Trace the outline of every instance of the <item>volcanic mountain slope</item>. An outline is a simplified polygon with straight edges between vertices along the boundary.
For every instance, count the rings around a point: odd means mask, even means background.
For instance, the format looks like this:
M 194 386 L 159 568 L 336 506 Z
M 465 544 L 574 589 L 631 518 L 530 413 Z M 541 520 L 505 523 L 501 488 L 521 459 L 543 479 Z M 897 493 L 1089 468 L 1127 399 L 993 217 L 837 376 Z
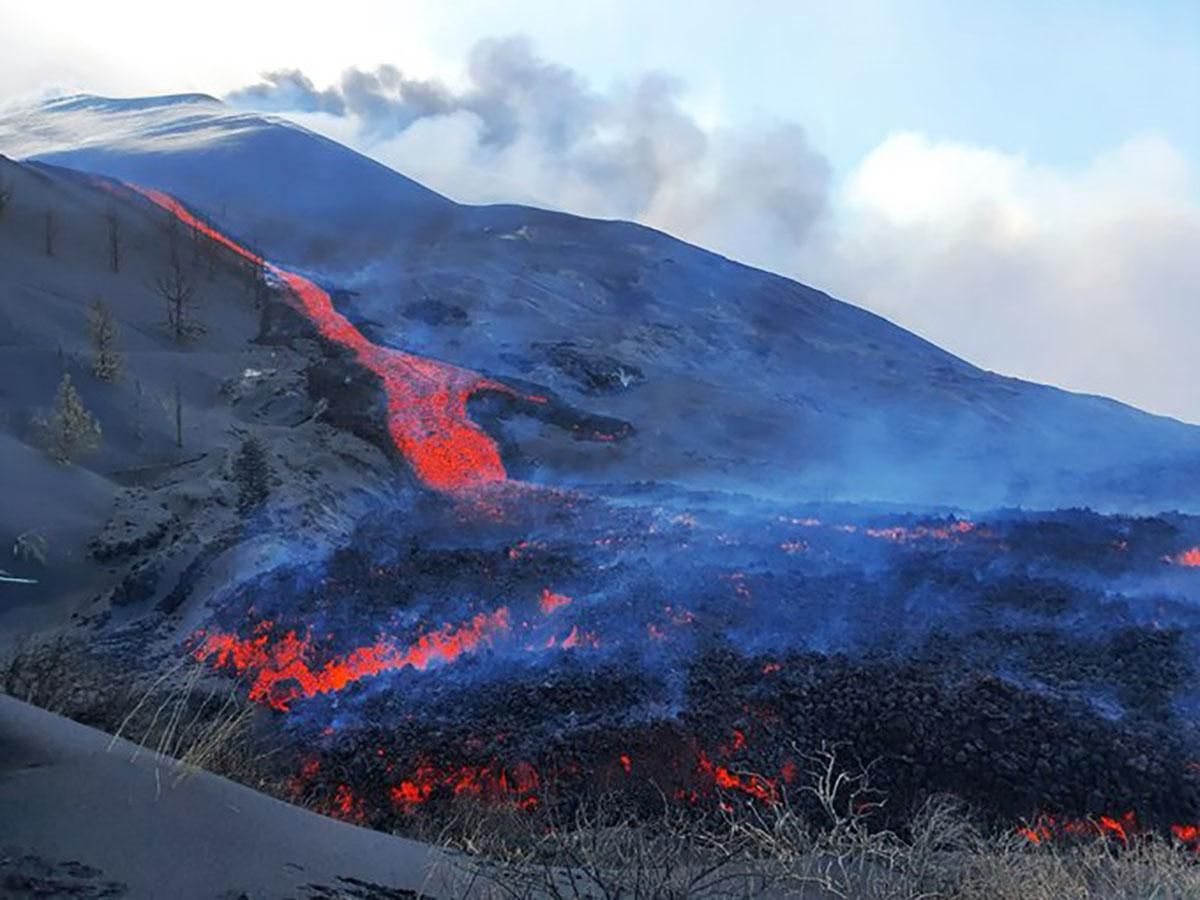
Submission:
M 1145 414 L 1104 398 L 1077 395 L 984 372 L 872 314 L 780 277 L 748 268 L 642 227 L 512 206 L 473 207 L 456 204 L 325 138 L 278 119 L 236 112 L 210 97 L 188 95 L 137 100 L 70 97 L 0 117 L 0 149 L 167 190 L 275 261 L 308 273 L 329 291 L 337 308 L 371 340 L 469 368 L 625 425 L 614 431 L 533 415 L 502 393 L 474 399 L 471 413 L 498 440 L 509 475 L 553 484 L 654 481 L 773 495 L 954 504 L 968 507 L 1085 505 L 1122 509 L 1200 508 L 1200 428 Z

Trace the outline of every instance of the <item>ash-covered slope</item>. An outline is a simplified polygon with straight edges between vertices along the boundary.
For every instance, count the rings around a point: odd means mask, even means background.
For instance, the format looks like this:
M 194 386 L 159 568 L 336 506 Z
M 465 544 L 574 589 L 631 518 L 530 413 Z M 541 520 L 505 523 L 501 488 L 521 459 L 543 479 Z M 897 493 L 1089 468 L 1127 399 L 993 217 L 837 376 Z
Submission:
M 242 443 L 253 437 L 266 446 L 273 490 L 288 510 L 276 531 L 319 543 L 340 519 L 355 520 L 366 502 L 393 489 L 395 468 L 377 448 L 326 422 L 310 393 L 311 381 L 341 383 L 345 367 L 313 340 L 316 336 L 297 319 L 281 319 L 277 301 L 257 297 L 254 277 L 238 260 L 185 232 L 152 204 L 100 181 L 37 163 L 17 163 L 0 156 L 0 187 L 9 198 L 0 216 L 0 485 L 0 569 L 21 580 L 0 584 L 0 656 L 23 633 L 73 621 L 103 621 L 113 610 L 95 598 L 115 588 L 112 607 L 161 600 L 177 586 L 195 587 L 200 565 L 210 563 L 235 541 L 226 535 L 240 523 L 233 461 Z M 51 410 L 65 374 L 102 430 L 99 446 L 62 466 L 47 455 L 36 419 Z M 189 314 L 204 331 L 184 343 L 173 338 L 159 282 L 169 272 L 172 246 L 179 252 L 194 307 Z M 109 381 L 96 376 L 89 317 L 93 302 L 103 302 L 115 327 L 120 372 Z M 132 571 L 114 564 L 116 556 L 146 555 Z M 257 538 L 259 547 L 274 540 L 269 534 Z
M 430 848 L 404 839 L 356 828 L 285 804 L 207 773 L 186 770 L 172 759 L 0 695 L 0 804 L 17 814 L 0 817 L 0 898 L 173 898 L 180 900 L 210 900 L 215 897 L 294 897 L 315 900 L 332 897 L 369 896 L 403 898 L 462 896 L 449 864 Z
M 169 191 L 275 261 L 306 273 L 329 289 L 339 307 L 371 340 L 455 363 L 514 384 L 526 383 L 570 406 L 631 425 L 613 440 L 580 440 L 579 434 L 531 416 L 494 394 L 474 401 L 473 413 L 500 443 L 511 476 L 552 483 L 667 481 L 692 486 L 809 497 L 951 504 L 1200 509 L 1200 429 L 1118 404 L 986 373 L 868 312 L 786 279 L 740 265 L 643 227 L 511 206 L 473 207 L 453 203 L 355 152 L 281 120 L 236 112 L 208 97 L 189 95 L 128 101 L 76 96 L 0 117 L 0 151 L 113 176 Z

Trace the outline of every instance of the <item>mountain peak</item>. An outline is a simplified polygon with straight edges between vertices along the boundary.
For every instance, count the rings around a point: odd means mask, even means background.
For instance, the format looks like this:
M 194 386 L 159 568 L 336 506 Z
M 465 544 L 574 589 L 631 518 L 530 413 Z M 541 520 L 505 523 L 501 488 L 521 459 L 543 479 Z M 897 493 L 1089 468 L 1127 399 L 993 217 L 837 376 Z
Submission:
M 52 98 L 41 104 L 41 109 L 50 112 L 63 112 L 81 110 L 99 110 L 111 112 L 137 111 L 193 105 L 212 105 L 225 106 L 222 100 L 207 94 L 195 92 L 127 98 L 117 98 L 85 93 L 75 94 Z

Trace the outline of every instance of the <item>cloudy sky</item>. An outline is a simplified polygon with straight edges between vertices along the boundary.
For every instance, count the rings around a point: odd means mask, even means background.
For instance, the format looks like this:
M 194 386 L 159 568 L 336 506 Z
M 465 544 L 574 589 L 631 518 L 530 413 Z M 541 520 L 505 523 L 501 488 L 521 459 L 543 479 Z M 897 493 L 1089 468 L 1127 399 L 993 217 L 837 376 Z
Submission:
M 112 96 L 203 90 L 243 107 L 274 111 L 331 135 L 459 200 L 528 202 L 590 215 L 635 219 L 869 307 L 986 368 L 1120 399 L 1200 424 L 1200 4 L 1195 0 L 999 2 L 757 0 L 752 5 L 693 0 L 594 0 L 255 2 L 0 2 L 0 104 L 83 90 Z

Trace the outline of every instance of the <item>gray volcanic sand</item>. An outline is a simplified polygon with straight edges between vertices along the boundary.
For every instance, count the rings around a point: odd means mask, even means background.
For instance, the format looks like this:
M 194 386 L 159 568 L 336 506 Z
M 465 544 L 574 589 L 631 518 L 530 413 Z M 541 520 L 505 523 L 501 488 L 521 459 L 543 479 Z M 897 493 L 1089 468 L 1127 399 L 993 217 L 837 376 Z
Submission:
M 108 897 L 189 900 L 346 897 L 389 898 L 441 893 L 437 851 L 424 845 L 346 824 L 291 806 L 209 773 L 192 771 L 176 783 L 179 771 L 173 762 L 98 731 L 0 695 L 0 897 Z

